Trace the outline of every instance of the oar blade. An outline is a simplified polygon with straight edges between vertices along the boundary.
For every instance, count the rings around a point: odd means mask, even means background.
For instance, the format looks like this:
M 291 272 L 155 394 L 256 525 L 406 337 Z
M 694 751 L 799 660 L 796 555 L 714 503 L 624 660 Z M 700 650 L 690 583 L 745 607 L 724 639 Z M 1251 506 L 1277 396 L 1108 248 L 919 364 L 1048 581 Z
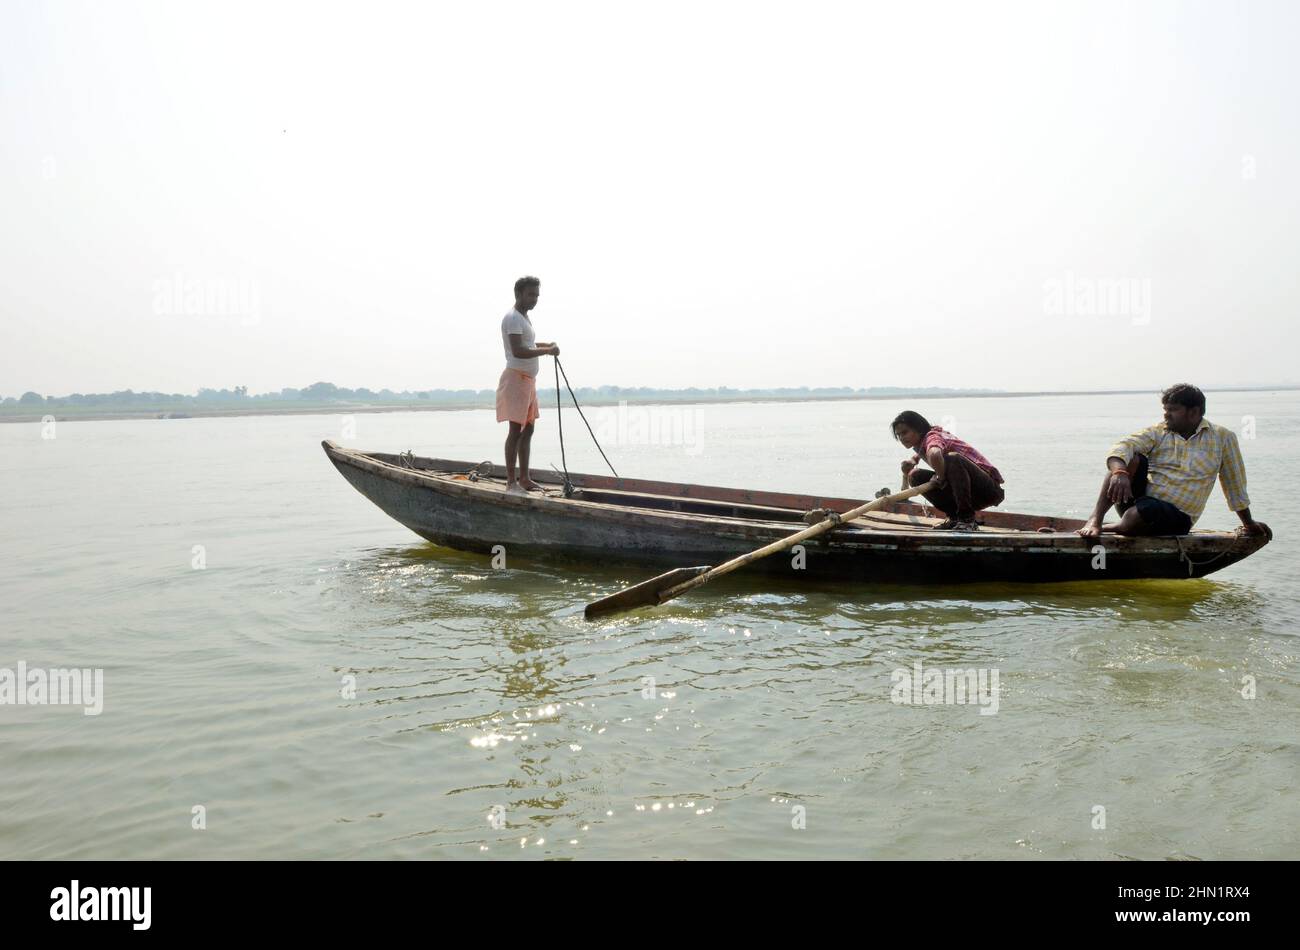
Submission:
M 665 591 L 710 570 L 710 565 L 678 568 L 652 578 L 588 604 L 584 611 L 584 618 L 589 619 L 601 616 L 629 611 L 644 606 L 652 606 L 660 603 L 660 594 Z

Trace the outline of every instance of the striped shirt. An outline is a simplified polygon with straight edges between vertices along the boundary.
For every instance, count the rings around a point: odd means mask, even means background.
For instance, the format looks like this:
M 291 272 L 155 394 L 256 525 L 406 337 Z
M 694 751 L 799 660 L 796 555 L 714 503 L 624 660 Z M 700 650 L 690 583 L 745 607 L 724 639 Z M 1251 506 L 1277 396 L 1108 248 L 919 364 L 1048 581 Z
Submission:
M 920 451 L 915 456 L 919 462 L 929 450 L 936 447 L 944 454 L 955 453 L 964 457 L 981 468 L 998 484 L 1003 484 L 1004 480 L 1000 473 L 982 454 L 967 443 L 957 438 L 938 426 L 934 426 L 925 434 Z
M 1109 450 L 1108 457 L 1118 457 L 1128 464 L 1136 453 L 1148 457 L 1147 495 L 1172 504 L 1185 513 L 1195 522 L 1202 514 L 1217 476 L 1230 509 L 1235 512 L 1249 508 L 1244 464 L 1236 435 L 1228 428 L 1214 424 L 1203 418 L 1195 432 L 1188 439 L 1168 430 L 1163 422 L 1131 435 L 1117 443 Z

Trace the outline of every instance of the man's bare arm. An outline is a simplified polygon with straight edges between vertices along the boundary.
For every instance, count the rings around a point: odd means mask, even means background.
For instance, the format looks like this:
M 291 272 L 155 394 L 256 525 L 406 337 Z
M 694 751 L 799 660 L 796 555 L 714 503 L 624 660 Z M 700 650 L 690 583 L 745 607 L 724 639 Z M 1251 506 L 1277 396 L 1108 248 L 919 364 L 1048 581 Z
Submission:
M 542 344 L 534 348 L 524 347 L 522 340 L 522 334 L 508 334 L 513 357 L 521 359 L 532 358 L 547 355 L 559 355 L 559 348 L 554 343 Z
M 1112 503 L 1117 504 L 1133 500 L 1131 480 L 1125 461 L 1120 456 L 1110 456 L 1107 460 L 1107 465 L 1111 475 L 1108 490 L 1108 498 Z
M 946 465 L 946 461 L 943 450 L 938 446 L 933 446 L 925 453 L 925 458 L 935 473 L 936 484 L 941 486 L 944 482 Z

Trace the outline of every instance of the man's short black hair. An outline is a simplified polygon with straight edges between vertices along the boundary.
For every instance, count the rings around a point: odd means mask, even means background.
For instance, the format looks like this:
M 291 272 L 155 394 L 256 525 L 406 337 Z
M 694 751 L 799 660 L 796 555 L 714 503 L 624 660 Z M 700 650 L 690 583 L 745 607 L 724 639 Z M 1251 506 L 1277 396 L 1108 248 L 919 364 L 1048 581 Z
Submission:
M 1204 414 L 1206 406 L 1206 401 L 1204 393 L 1194 385 L 1182 383 L 1171 386 L 1162 392 L 1162 404 L 1170 404 L 1182 406 L 1186 408 L 1197 408 Z
M 532 276 L 525 276 L 518 279 L 514 285 L 514 294 L 517 299 L 527 287 L 532 286 L 540 287 L 540 280 Z
M 902 424 L 907 426 L 920 435 L 924 436 L 933 426 L 921 415 L 914 411 L 908 410 L 900 413 L 891 423 L 891 433 L 898 441 L 897 427 Z

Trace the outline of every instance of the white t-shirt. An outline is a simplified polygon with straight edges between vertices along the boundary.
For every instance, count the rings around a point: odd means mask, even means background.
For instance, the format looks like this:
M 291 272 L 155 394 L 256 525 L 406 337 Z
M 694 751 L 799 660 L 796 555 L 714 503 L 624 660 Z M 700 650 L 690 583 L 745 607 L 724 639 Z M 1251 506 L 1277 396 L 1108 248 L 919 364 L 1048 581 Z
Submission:
M 535 348 L 535 333 L 530 320 L 514 308 L 503 318 L 501 331 L 507 368 L 515 369 L 535 377 L 538 372 L 539 357 L 519 358 L 514 356 L 509 338 L 510 334 L 520 334 L 524 348 Z

